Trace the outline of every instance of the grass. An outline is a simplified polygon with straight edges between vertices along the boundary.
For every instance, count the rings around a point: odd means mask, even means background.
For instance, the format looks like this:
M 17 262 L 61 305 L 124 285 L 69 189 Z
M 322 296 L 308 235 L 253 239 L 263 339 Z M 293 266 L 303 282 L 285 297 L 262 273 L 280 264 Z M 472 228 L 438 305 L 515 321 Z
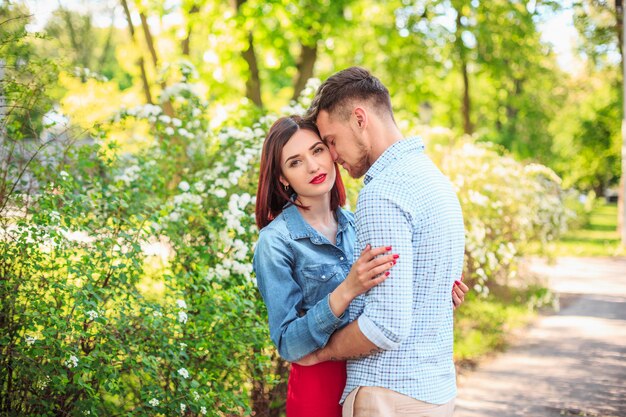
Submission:
M 536 316 L 537 309 L 553 305 L 554 297 L 547 289 L 539 286 L 530 286 L 524 289 L 518 289 L 507 287 L 498 288 L 486 298 L 479 297 L 471 291 L 466 297 L 466 301 L 460 308 L 455 311 L 455 330 L 454 355 L 457 366 L 462 369 L 473 368 L 477 363 L 479 359 L 493 352 L 503 351 L 507 346 L 512 336 L 529 324 Z
M 621 246 L 620 239 L 617 229 L 617 205 L 604 203 L 595 207 L 590 216 L 589 222 L 580 229 L 570 231 L 555 244 L 553 256 L 622 256 L 626 255 L 626 249 Z

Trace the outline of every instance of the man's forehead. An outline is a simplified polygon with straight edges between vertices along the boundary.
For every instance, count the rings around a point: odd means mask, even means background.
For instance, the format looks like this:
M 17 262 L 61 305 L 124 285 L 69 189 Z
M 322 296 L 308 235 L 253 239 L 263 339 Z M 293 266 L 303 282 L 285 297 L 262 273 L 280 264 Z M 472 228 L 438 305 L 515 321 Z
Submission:
M 320 110 L 318 114 L 316 120 L 316 124 L 321 124 L 319 123 L 325 124 L 329 123 L 331 119 L 330 114 L 327 110 Z

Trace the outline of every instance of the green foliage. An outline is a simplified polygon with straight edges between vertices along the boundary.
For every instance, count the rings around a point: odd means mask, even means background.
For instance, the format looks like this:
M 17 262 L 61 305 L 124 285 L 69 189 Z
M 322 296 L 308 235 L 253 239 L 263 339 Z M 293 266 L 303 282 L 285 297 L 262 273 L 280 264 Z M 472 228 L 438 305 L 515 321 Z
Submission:
M 615 70 L 605 70 L 597 75 L 609 82 L 601 82 L 596 78 L 582 78 L 572 83 L 578 92 L 570 97 L 551 128 L 555 133 L 554 152 L 556 156 L 554 163 L 555 170 L 563 176 L 566 187 L 576 187 L 587 192 L 592 190 L 600 196 L 606 188 L 617 185 L 621 174 L 620 157 L 622 139 L 621 134 L 621 114 L 622 100 L 616 87 L 618 75 Z
M 10 2 L 0 5 L 0 132 L 5 133 L 14 139 L 34 138 L 49 121 L 42 116 L 53 106 L 46 88 L 55 78 L 57 70 L 53 63 L 48 60 L 36 56 L 32 43 L 34 39 L 44 35 L 27 33 L 25 27 L 31 20 L 28 10 L 21 6 Z
M 618 217 L 616 204 L 608 204 L 601 201 L 597 201 L 592 205 L 593 209 L 588 217 L 588 222 L 581 224 L 564 235 L 555 245 L 551 252 L 555 256 L 622 256 L 626 255 L 626 251 L 621 244 L 620 238 L 617 229 L 616 221 Z

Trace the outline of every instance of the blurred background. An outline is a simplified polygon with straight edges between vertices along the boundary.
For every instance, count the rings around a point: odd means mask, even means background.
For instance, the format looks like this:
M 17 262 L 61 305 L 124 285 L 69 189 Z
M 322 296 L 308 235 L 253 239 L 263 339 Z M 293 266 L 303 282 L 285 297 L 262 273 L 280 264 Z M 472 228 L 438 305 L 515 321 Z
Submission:
M 541 309 L 558 309 L 558 298 L 524 266 L 535 257 L 626 255 L 617 230 L 622 158 L 623 1 L 461 0 L 216 1 L 202 0 L 4 0 L 0 5 L 0 320 L 0 415 L 21 415 L 156 415 L 283 416 L 288 365 L 279 359 L 269 340 L 265 308 L 257 292 L 250 264 L 257 232 L 253 217 L 260 150 L 267 129 L 278 116 L 304 112 L 321 80 L 350 65 L 369 68 L 390 90 L 397 122 L 405 134 L 423 135 L 429 155 L 454 184 L 463 207 L 467 233 L 465 279 L 473 290 L 456 314 L 455 359 L 460 370 L 484 355 L 505 347 L 508 332 L 525 324 Z M 349 191 L 349 207 L 354 207 L 361 182 L 344 176 Z

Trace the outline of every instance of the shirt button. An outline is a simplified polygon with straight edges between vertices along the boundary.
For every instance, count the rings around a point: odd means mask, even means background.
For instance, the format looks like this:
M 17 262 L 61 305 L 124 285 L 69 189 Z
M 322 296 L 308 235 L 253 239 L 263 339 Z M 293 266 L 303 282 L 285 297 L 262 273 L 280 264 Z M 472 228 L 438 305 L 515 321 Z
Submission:
M 327 277 L 324 275 L 323 274 L 321 278 L 325 279 Z
M 342 262 L 344 259 L 343 255 L 342 257 L 339 258 Z

